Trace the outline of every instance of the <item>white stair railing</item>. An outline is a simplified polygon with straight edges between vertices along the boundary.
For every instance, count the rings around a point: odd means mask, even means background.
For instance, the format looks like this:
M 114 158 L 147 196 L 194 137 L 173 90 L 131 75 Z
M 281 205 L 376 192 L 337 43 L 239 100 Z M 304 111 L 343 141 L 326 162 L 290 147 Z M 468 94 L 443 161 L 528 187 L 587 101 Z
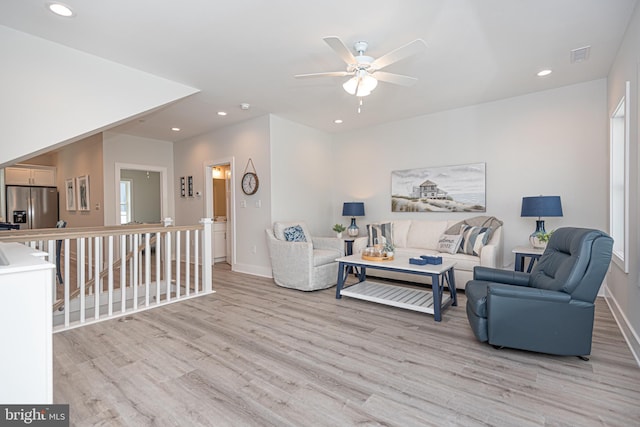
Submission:
M 21 242 L 41 251 L 54 264 L 56 260 L 56 241 L 62 240 L 61 260 L 60 265 L 63 282 L 56 285 L 57 277 L 53 281 L 53 323 L 55 332 L 122 316 L 190 298 L 213 293 L 212 285 L 211 256 L 212 220 L 204 217 L 197 226 L 130 225 L 111 227 L 50 229 L 5 231 L 0 236 L 0 242 Z

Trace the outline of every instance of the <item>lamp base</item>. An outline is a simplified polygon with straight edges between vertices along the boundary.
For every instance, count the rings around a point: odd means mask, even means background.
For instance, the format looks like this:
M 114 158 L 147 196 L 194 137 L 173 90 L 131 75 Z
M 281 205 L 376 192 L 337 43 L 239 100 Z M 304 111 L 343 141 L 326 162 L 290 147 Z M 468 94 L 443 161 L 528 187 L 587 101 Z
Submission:
M 357 237 L 359 233 L 359 229 L 357 225 L 356 226 L 356 221 L 355 217 L 352 217 L 350 226 L 347 229 L 347 234 L 351 237 Z
M 544 220 L 536 220 L 536 230 L 530 235 L 529 240 L 532 247 L 538 249 L 542 249 L 546 248 L 548 242 L 548 238 L 546 236 L 546 232 L 544 224 Z M 540 237 L 541 235 L 545 236 L 544 240 L 541 240 Z

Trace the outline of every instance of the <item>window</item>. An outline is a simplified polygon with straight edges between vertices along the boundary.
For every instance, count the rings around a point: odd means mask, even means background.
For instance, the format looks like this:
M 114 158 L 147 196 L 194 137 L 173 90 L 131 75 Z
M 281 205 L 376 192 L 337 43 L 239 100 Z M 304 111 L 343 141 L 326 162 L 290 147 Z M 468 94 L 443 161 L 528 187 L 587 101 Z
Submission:
M 120 180 L 120 224 L 126 224 L 132 222 L 131 195 L 131 180 Z
M 611 116 L 610 123 L 610 235 L 614 239 L 613 256 L 613 261 L 628 274 L 628 256 L 629 240 L 628 236 L 629 224 L 629 216 L 628 212 L 629 200 L 629 114 L 626 114 L 626 108 L 629 104 L 630 82 L 626 82 L 625 96 L 621 100 Z

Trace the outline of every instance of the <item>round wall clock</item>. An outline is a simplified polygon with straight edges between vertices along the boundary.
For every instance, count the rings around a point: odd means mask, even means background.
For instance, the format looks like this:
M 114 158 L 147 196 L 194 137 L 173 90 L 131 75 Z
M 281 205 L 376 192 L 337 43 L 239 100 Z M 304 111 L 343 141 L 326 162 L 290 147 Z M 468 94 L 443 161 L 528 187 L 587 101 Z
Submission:
M 243 176 L 241 183 L 243 192 L 247 195 L 254 195 L 257 191 L 259 186 L 259 182 L 257 174 L 253 172 L 246 172 Z

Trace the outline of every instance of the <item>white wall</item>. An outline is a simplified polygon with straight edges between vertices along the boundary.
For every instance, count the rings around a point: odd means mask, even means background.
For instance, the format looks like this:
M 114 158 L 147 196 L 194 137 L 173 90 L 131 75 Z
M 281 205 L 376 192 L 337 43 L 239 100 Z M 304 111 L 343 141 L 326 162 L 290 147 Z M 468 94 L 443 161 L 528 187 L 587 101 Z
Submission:
M 617 264 L 612 263 L 607 285 L 607 291 L 608 300 L 626 338 L 631 345 L 637 359 L 640 364 L 640 244 L 640 199 L 638 195 L 640 188 L 640 175 L 637 171 L 640 167 L 639 133 L 640 111 L 638 110 L 640 93 L 640 8 L 637 5 L 625 36 L 609 75 L 608 84 L 608 118 L 612 114 L 620 100 L 624 95 L 626 81 L 631 81 L 631 99 L 626 101 L 627 111 L 631 113 L 630 143 L 630 166 L 629 170 L 630 174 L 629 239 L 629 272 L 627 275 Z
M 105 128 L 194 93 L 198 90 L 42 39 L 0 25 L 0 55 L 2 62 L 0 69 L 0 91 L 2 98 L 0 105 L 0 115 L 3 125 L 2 133 L 5 143 L 0 154 L 0 167 L 97 133 Z
M 341 184 L 335 182 L 335 168 L 332 149 L 332 139 L 329 134 L 272 115 L 271 124 L 271 178 L 272 186 L 271 215 L 274 221 L 291 221 L 302 220 L 307 224 L 312 234 L 318 236 L 333 236 L 332 230 L 334 214 L 337 208 L 332 197 L 334 187 Z
M 104 199 L 104 225 L 119 225 L 119 202 L 116 195 L 116 164 L 130 164 L 144 166 L 149 166 L 150 170 L 157 170 L 161 168 L 167 171 L 166 175 L 168 192 L 166 202 L 163 198 L 163 205 L 165 205 L 165 211 L 162 216 L 174 218 L 175 214 L 174 205 L 175 183 L 174 174 L 173 143 L 171 142 L 120 134 L 105 132 L 103 136 Z
M 522 196 L 558 195 L 562 198 L 564 218 L 546 218 L 547 231 L 563 226 L 583 226 L 607 230 L 608 159 L 606 97 L 606 80 L 598 80 L 585 83 L 395 122 L 334 137 L 334 152 L 340 154 L 333 170 L 337 178 L 333 199 L 336 206 L 346 200 L 360 200 L 365 202 L 366 217 L 357 220 L 359 225 L 389 219 L 418 219 L 465 218 L 475 215 L 466 213 L 392 213 L 390 198 L 390 172 L 395 170 L 482 162 L 486 162 L 486 179 L 487 213 L 503 220 L 505 242 L 504 265 L 513 265 L 512 248 L 528 243 L 528 236 L 535 230 L 535 218 L 520 218 Z M 336 221 L 341 220 L 339 209 L 335 209 Z
M 193 176 L 194 184 L 194 192 L 205 192 L 205 164 L 213 164 L 220 159 L 234 158 L 235 168 L 233 175 L 236 217 L 235 262 L 231 267 L 237 271 L 270 277 L 271 271 L 264 230 L 271 225 L 271 176 L 270 153 L 270 116 L 266 115 L 180 142 L 174 144 L 175 176 L 173 190 L 177 195 L 175 203 L 176 211 L 176 224 L 180 225 L 197 223 L 205 214 L 204 197 L 183 198 L 179 196 L 180 192 L 178 178 L 182 176 Z M 241 191 L 240 182 L 249 158 L 253 161 L 260 183 L 257 193 L 248 197 Z M 256 207 L 256 201 L 261 201 L 261 207 Z M 241 207 L 244 201 L 247 207 Z

